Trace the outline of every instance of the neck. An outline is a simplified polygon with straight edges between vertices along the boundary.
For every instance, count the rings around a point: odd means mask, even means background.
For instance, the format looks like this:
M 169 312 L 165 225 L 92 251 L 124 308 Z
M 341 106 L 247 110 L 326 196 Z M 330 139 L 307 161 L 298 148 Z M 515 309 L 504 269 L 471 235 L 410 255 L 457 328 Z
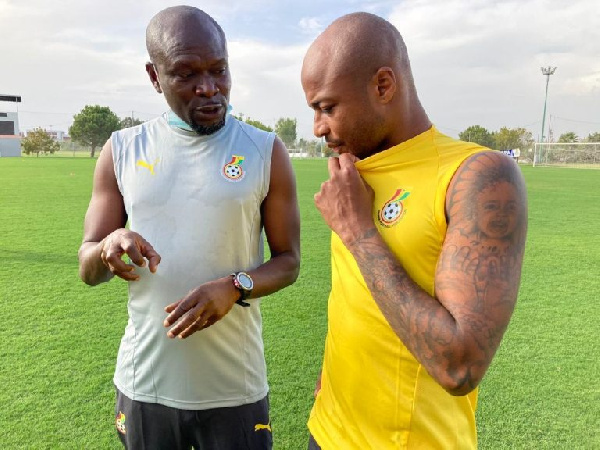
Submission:
M 388 148 L 392 147 L 407 141 L 423 133 L 431 128 L 432 124 L 418 99 L 412 101 L 405 107 L 401 108 L 394 114 L 394 118 L 401 117 L 401 121 L 395 120 L 392 124 L 392 131 L 388 140 Z

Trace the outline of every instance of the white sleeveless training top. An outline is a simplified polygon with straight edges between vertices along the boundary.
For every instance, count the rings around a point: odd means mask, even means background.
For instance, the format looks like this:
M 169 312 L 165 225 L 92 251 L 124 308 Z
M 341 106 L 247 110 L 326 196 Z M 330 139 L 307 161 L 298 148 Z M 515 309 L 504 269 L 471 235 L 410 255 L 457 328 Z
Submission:
M 124 201 L 130 228 L 150 242 L 163 259 L 154 275 L 146 268 L 135 269 L 141 276 L 139 281 L 129 283 L 128 322 L 119 350 L 114 380 L 116 387 L 132 400 L 161 404 L 181 409 L 197 410 L 241 405 L 258 401 L 268 393 L 262 338 L 262 324 L 258 299 L 250 299 L 251 307 L 235 306 L 222 320 L 184 340 L 168 338 L 163 322 L 166 317 L 165 306 L 180 299 L 200 284 L 238 271 L 256 268 L 264 262 L 260 206 L 268 192 L 272 151 L 275 134 L 259 130 L 228 115 L 224 127 L 212 135 L 203 136 L 170 126 L 165 115 L 140 125 L 113 133 L 111 140 L 116 178 Z

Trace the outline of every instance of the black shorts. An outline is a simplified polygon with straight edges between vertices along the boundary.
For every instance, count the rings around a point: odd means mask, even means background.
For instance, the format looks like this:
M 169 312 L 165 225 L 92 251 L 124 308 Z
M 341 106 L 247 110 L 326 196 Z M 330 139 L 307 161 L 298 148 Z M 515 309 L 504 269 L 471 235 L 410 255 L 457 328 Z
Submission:
M 169 407 L 159 404 L 133 401 L 117 390 L 117 397 L 115 409 L 115 424 L 118 436 L 125 447 L 130 450 L 142 449 L 147 450 L 188 450 L 192 448 L 196 450 L 272 450 L 272 436 L 269 415 L 269 404 L 268 396 L 255 403 L 235 407 L 217 408 L 206 410 L 185 410 Z
M 308 450 L 321 450 L 321 448 L 317 443 L 311 433 L 309 436 Z

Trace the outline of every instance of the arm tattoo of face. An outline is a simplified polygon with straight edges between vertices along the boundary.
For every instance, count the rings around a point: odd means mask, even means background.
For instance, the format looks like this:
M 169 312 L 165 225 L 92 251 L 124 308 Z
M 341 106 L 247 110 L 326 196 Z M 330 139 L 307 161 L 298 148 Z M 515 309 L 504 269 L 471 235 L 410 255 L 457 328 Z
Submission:
M 470 158 L 459 169 L 449 187 L 446 205 L 449 228 L 436 271 L 436 297 L 431 297 L 414 283 L 389 249 L 378 236 L 375 228 L 366 232 L 349 247 L 376 302 L 392 328 L 411 352 L 436 380 L 452 378 L 449 383 L 460 391 L 475 387 L 487 369 L 504 333 L 516 301 L 526 231 L 527 215 L 525 187 L 518 168 L 501 154 L 483 153 Z
M 447 206 L 448 228 L 445 247 L 438 263 L 436 275 L 436 294 L 442 304 L 446 304 L 473 344 L 474 363 L 486 370 L 499 345 L 515 305 L 520 279 L 527 224 L 527 211 L 526 190 L 520 171 L 511 160 L 498 153 L 483 153 L 475 156 L 466 161 L 456 174 L 447 194 Z M 455 303 L 454 298 L 463 299 L 464 303 Z

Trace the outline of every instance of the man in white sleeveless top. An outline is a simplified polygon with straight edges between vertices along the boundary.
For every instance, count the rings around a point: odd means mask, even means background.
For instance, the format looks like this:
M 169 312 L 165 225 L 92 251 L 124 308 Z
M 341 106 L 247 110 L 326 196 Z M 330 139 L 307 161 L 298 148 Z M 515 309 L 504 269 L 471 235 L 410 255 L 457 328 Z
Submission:
M 293 173 L 285 145 L 272 133 L 263 132 L 227 114 L 231 80 L 225 36 L 219 25 L 203 11 L 182 5 L 160 11 L 148 24 L 146 41 L 150 59 L 145 68 L 156 91 L 164 95 L 171 111 L 144 124 L 114 133 L 105 145 L 96 165 L 92 197 L 85 219 L 84 240 L 79 252 L 81 278 L 92 286 L 118 276 L 129 283 L 128 322 L 119 350 L 114 380 L 117 391 L 115 423 L 119 438 L 128 449 L 270 449 L 272 444 L 259 298 L 292 284 L 299 273 L 299 217 Z M 271 258 L 264 263 L 262 229 L 270 247 Z

